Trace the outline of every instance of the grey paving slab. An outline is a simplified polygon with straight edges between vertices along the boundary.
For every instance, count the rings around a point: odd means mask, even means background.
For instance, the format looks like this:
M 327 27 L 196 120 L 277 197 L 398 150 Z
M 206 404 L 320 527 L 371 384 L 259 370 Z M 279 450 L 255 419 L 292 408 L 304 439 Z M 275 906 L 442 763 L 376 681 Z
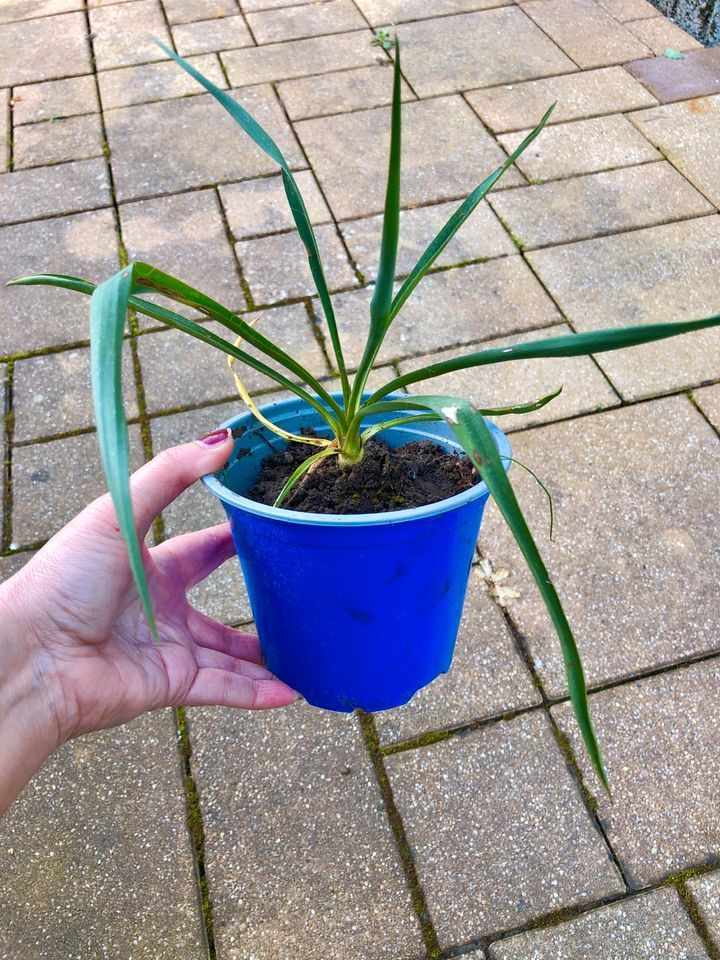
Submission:
M 172 34 L 178 52 L 183 56 L 244 47 L 253 45 L 253 39 L 242 16 L 236 15 L 180 25 L 173 27 Z
M 5 90 L 0 93 L 0 173 L 5 173 L 8 169 L 9 158 L 10 152 L 9 148 L 10 144 L 9 138 L 10 124 L 10 90 Z
M 712 939 L 716 942 L 720 934 L 720 874 L 714 872 L 706 876 L 690 880 L 687 885 L 700 913 L 700 918 L 708 930 Z
M 713 774 L 720 687 L 720 667 L 716 659 L 610 689 L 590 697 L 590 705 L 613 791 L 612 804 L 600 791 L 581 750 L 577 728 L 567 703 L 552 711 L 571 743 L 590 788 L 596 793 L 599 817 L 632 885 L 641 886 L 687 868 L 717 863 L 717 781 Z
M 517 161 L 517 165 L 528 178 L 536 181 L 562 178 L 661 159 L 661 155 L 638 131 L 624 115 L 612 115 L 559 124 L 545 129 Z M 498 138 L 508 152 L 513 151 L 530 131 L 502 134 Z
M 713 279 L 720 269 L 720 219 L 715 215 L 529 253 L 529 260 L 557 303 L 579 332 L 631 324 L 691 319 L 716 313 L 718 306 Z M 720 333 L 712 329 L 681 338 L 640 346 L 632 349 L 598 355 L 598 362 L 625 399 L 638 399 L 716 379 L 720 361 Z
M 103 137 L 99 114 L 86 115 L 54 119 L 17 127 L 14 131 L 13 142 L 14 169 L 60 163 L 66 161 L 103 156 Z
M 105 114 L 117 194 L 120 201 L 179 191 L 220 182 L 254 177 L 276 172 L 277 166 L 247 138 L 229 116 L 207 94 L 110 110 Z M 267 84 L 232 93 L 233 97 L 260 122 L 280 146 L 292 167 L 305 165 L 291 129 L 271 88 Z M 167 150 L 168 142 L 183 141 L 183 150 Z
M 82 0 L 5 0 L 0 11 L 0 23 L 8 23 L 23 20 L 34 19 L 82 9 Z
M 75 275 L 98 282 L 106 279 L 120 268 L 113 214 L 110 210 L 99 210 L 70 216 L 5 227 L 0 230 L 0 246 L 3 252 L 2 280 L 37 273 L 53 273 Z M 0 355 L 14 354 L 88 339 L 89 304 L 86 297 L 73 292 L 49 287 L 6 287 L 3 282 L 0 286 Z
M 626 23 L 627 28 L 658 56 L 663 55 L 669 49 L 684 51 L 703 49 L 702 44 L 675 24 L 663 17 L 652 17 Z
M 111 201 L 106 164 L 104 158 L 97 158 L 32 169 L 14 171 L 0 175 L 0 225 L 29 221 L 37 218 L 94 209 L 108 205 Z
M 415 354 L 420 355 L 444 348 L 522 330 L 551 325 L 561 320 L 558 311 L 520 257 L 508 257 L 434 274 L 423 279 L 397 316 L 379 353 L 379 360 L 383 362 Z M 372 289 L 337 295 L 333 300 L 344 349 L 350 365 L 358 364 L 367 335 Z M 431 323 L 432 317 L 443 317 L 443 323 Z
M 472 261 L 516 254 L 518 250 L 484 200 L 435 261 L 435 266 L 442 267 L 465 263 Z M 396 268 L 396 276 L 405 276 L 411 271 L 428 245 L 458 207 L 458 202 L 449 202 L 400 211 L 400 236 Z M 382 232 L 382 214 L 373 217 L 340 223 L 340 228 L 351 254 L 366 280 L 373 280 L 376 275 Z
M 624 62 L 649 55 L 651 51 L 649 47 L 596 3 L 591 0 L 537 0 L 523 4 L 523 9 L 562 49 L 580 68 L 585 69 Z
M 525 249 L 530 249 L 611 234 L 714 213 L 714 207 L 666 161 L 576 177 L 490 195 L 490 203 Z
M 155 37 L 168 44 L 170 37 L 159 0 L 131 0 L 131 2 L 113 4 L 90 10 L 90 23 L 93 34 L 93 50 L 98 71 L 138 63 L 167 59 L 166 55 L 150 38 Z
M 720 129 L 720 95 L 661 106 L 634 114 L 632 119 L 637 128 L 653 143 L 658 147 L 673 165 L 717 206 L 720 202 L 720 190 L 717 179 L 720 174 L 720 162 L 710 143 Z
M 283 81 L 278 85 L 278 92 L 287 110 L 291 120 L 303 119 L 390 104 L 392 97 L 392 85 L 390 61 L 334 73 Z M 403 79 L 402 84 L 402 96 L 404 100 L 416 99 Z
M 12 539 L 18 545 L 30 544 L 49 538 L 93 500 L 107 491 L 102 472 L 96 435 L 92 433 L 16 448 L 13 452 L 12 472 L 13 494 Z M 130 426 L 130 447 L 131 469 L 137 469 L 143 462 L 141 439 L 138 427 Z
M 621 22 L 634 21 L 645 18 L 661 16 L 660 10 L 653 5 L 649 0 L 600 0 L 600 4 L 617 20 Z
M 91 65 L 85 19 L 83 12 L 73 12 L 56 16 L 0 25 L 0 87 L 21 85 L 55 78 L 90 73 Z
M 517 5 L 412 23 L 403 26 L 403 72 L 418 96 L 428 96 L 536 78 L 576 70 L 575 65 L 525 14 Z M 513 36 L 513 43 L 502 42 L 506 36 Z
M 97 112 L 99 108 L 95 83 L 93 75 L 82 76 L 18 86 L 13 90 L 13 119 L 16 127 L 22 124 L 63 117 L 69 117 L 92 112 Z
M 470 91 L 465 97 L 482 119 L 494 132 L 500 133 L 534 127 L 552 103 L 557 104 L 549 120 L 551 124 L 628 111 L 656 105 L 655 97 L 620 66 L 611 66 L 588 71 Z
M 280 174 L 221 186 L 219 192 L 231 232 L 236 240 L 286 231 L 296 230 Z M 297 185 L 303 197 L 312 224 L 325 223 L 331 221 L 331 215 L 311 171 L 303 170 L 294 174 Z
M 562 960 L 583 960 L 590 956 L 602 956 L 610 960 L 656 960 L 661 957 L 670 960 L 705 960 L 708 956 L 703 943 L 694 927 L 678 894 L 672 889 L 663 889 L 594 910 L 574 920 L 546 929 L 526 933 L 489 946 L 491 960 Z
M 139 65 L 99 72 L 98 79 L 103 107 L 108 109 L 202 93 L 203 88 L 190 76 L 171 61 Z M 188 62 L 214 83 L 222 89 L 227 89 L 227 82 L 221 69 L 219 61 L 214 53 L 187 58 Z
M 436 17 L 439 12 L 447 15 L 468 12 L 503 5 L 502 0 L 445 0 L 441 8 L 432 0 L 357 0 L 357 5 L 371 24 L 375 26 L 382 26 L 416 20 L 420 20 L 426 17 Z M 252 0 L 252 2 L 262 2 L 262 0 Z
M 237 15 L 238 7 L 234 0 L 206 0 L 162 0 L 168 22 L 172 25 L 219 17 L 232 16 Z
M 372 34 L 368 31 L 359 30 L 335 35 L 290 41 L 222 53 L 221 58 L 233 87 L 262 82 L 271 82 L 347 69 L 375 63 L 378 56 L 377 51 L 371 44 Z
M 339 33 L 368 27 L 366 21 L 352 0 L 328 0 L 320 4 L 294 6 L 284 9 L 247 13 L 248 22 L 258 45 L 313 36 Z
M 402 169 L 402 204 L 413 207 L 435 201 L 463 197 L 504 160 L 505 156 L 468 105 L 458 95 L 408 103 L 404 107 L 404 137 Z M 389 138 L 390 108 L 381 108 L 297 122 L 295 128 L 332 209 L 338 219 L 349 219 L 382 212 L 383 208 Z M 523 182 L 515 170 L 510 170 L 503 179 L 504 186 Z M 348 192 L 347 183 L 353 183 L 353 190 Z M 448 152 L 447 143 L 452 143 L 452 151 Z
M 190 719 L 196 773 L 206 832 L 206 868 L 213 901 L 218 955 L 251 954 L 259 960 L 272 960 L 282 953 L 304 960 L 322 956 L 328 960 L 359 956 L 382 960 L 422 955 L 422 940 L 382 802 L 355 718 L 316 710 L 301 703 L 269 715 L 220 710 L 193 711 Z
M 640 59 L 627 64 L 628 71 L 639 80 L 662 102 L 669 102 L 683 100 L 720 93 L 720 51 L 716 47 L 688 52 L 684 59 L 669 59 L 663 56 Z
M 4 582 L 21 570 L 34 554 L 32 551 L 21 552 L 0 558 L 0 583 Z
M 174 727 L 169 710 L 140 719 L 127 726 L 71 741 L 49 760 L 21 796 L 0 826 L 0 915 L 0 955 L 16 957 L 19 944 L 27 960 L 66 960 L 70 957 L 102 957 L 112 960 L 126 960 L 130 954 L 138 960 L 200 960 L 206 955 L 196 891 Z
M 450 671 L 416 694 L 408 704 L 398 709 L 378 712 L 375 719 L 381 741 L 385 743 L 407 739 L 429 731 L 453 727 L 540 702 L 540 695 L 533 685 L 529 674 L 517 651 L 500 612 L 490 597 L 479 567 L 472 567 L 462 622 Z
M 545 716 L 536 712 L 433 745 L 400 753 L 386 759 L 391 784 L 441 945 L 465 941 L 526 922 L 535 917 L 572 904 L 586 903 L 624 889 L 602 841 L 584 807 L 576 785 L 555 742 Z
M 562 386 L 563 392 L 546 406 L 532 413 L 494 417 L 494 421 L 506 431 L 533 426 L 610 407 L 619 404 L 617 396 L 591 359 L 583 357 L 518 361 L 490 366 L 471 368 L 422 381 L 407 388 L 411 392 L 428 394 L 434 392 L 463 397 L 482 408 L 517 404 L 545 396 Z M 558 324 L 544 329 L 482 343 L 471 350 L 502 348 L 521 342 L 567 335 L 570 331 L 566 324 Z M 400 369 L 403 374 L 427 365 L 467 354 L 470 350 L 466 347 L 433 354 L 401 362 Z
M 556 526 L 554 542 L 548 541 L 548 504 L 543 494 L 523 471 L 514 472 L 512 480 L 574 630 L 590 685 L 597 685 L 717 650 L 720 609 L 715 585 L 720 563 L 714 532 L 720 453 L 716 435 L 686 398 L 676 396 L 513 435 L 514 456 L 537 471 L 554 497 Z M 481 548 L 496 568 L 510 570 L 507 584 L 521 595 L 508 601 L 508 609 L 526 638 L 543 684 L 552 696 L 563 696 L 567 686 L 558 642 L 526 566 L 498 513 L 489 512 L 480 537 Z
M 715 385 L 693 391 L 692 397 L 704 414 L 710 421 L 716 429 L 720 431 L 720 385 Z

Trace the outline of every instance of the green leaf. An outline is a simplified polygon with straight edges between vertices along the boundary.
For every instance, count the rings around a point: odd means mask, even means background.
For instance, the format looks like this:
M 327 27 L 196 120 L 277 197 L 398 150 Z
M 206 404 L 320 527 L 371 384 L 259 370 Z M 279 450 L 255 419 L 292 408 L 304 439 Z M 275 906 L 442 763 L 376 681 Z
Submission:
M 671 48 L 665 49 L 664 56 L 666 58 L 676 60 L 682 60 L 686 58 L 686 54 L 678 50 Z
M 583 669 L 574 637 L 556 590 L 528 527 L 489 430 L 481 414 L 462 398 L 437 396 L 422 396 L 413 399 L 442 416 L 460 442 L 491 492 L 519 547 L 534 578 L 560 640 L 571 699 L 580 730 L 595 771 L 609 793 L 609 784 L 591 718 Z
M 558 396 L 564 388 L 560 386 L 550 393 L 530 402 L 495 407 L 479 408 L 478 412 L 485 416 L 497 416 L 533 412 L 545 406 Z M 403 399 L 375 402 L 368 402 L 359 409 L 356 421 L 360 422 L 369 416 L 385 412 L 424 408 L 425 404 L 418 400 L 412 395 L 408 395 L 407 400 Z
M 274 507 L 280 507 L 288 495 L 296 484 L 315 464 L 329 456 L 338 454 L 338 448 L 325 448 L 309 457 L 296 468 L 285 483 L 274 503 Z

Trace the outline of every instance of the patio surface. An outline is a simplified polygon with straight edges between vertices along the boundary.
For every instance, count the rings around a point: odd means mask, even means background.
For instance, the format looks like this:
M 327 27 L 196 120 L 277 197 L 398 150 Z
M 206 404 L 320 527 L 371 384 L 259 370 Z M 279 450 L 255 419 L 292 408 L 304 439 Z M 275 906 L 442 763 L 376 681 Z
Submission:
M 543 495 L 519 469 L 513 477 L 576 628 L 614 794 L 610 804 L 589 770 L 569 708 L 559 648 L 518 554 L 492 506 L 484 524 L 453 670 L 400 710 L 363 718 L 322 713 L 303 704 L 264 716 L 216 709 L 161 713 L 67 745 L 31 784 L 0 826 L 0 956 L 5 960 L 407 960 L 462 956 L 485 960 L 718 960 L 720 956 L 720 786 L 717 731 L 720 712 L 720 331 L 709 331 L 682 339 L 581 360 L 525 362 L 445 377 L 444 389 L 485 403 L 527 399 L 565 383 L 563 396 L 539 412 L 507 423 L 516 455 L 537 470 L 555 494 L 558 534 L 549 543 Z M 78 0 L 3 0 L 0 14 L 0 214 L 1 278 L 42 271 L 104 279 L 128 259 L 145 259 L 194 283 L 234 309 L 263 312 L 262 327 L 323 379 L 334 376 L 317 305 L 273 166 L 146 36 L 161 36 L 259 116 L 282 145 L 308 199 L 350 357 L 360 352 L 377 252 L 388 135 L 389 55 L 371 43 L 374 29 L 395 23 L 403 43 L 405 124 L 401 276 L 456 204 L 557 100 L 553 122 L 454 240 L 398 319 L 382 355 L 384 377 L 474 344 L 641 322 L 685 319 L 720 311 L 720 50 L 704 49 L 644 0 L 334 0 L 303 4 L 274 0 Z M 86 301 L 64 291 L 0 289 L 0 376 L 6 401 L 0 578 L 6 578 L 103 487 L 91 422 Z M 223 359 L 207 347 L 141 320 L 127 338 L 125 386 L 135 462 L 212 428 L 238 406 Z M 234 559 L 194 592 L 197 606 L 230 624 L 247 624 L 252 615 Z M 220 508 L 194 488 L 164 514 L 165 537 L 217 521 Z M 270 383 L 250 376 L 252 390 L 270 397 Z

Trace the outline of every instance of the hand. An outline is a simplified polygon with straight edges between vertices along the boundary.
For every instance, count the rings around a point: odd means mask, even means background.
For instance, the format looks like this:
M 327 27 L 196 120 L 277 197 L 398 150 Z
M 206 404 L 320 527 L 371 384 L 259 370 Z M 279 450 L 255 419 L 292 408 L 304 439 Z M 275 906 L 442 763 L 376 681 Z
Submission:
M 31 741 L 38 742 L 41 763 L 61 742 L 84 733 L 124 723 L 147 711 L 169 706 L 221 705 L 259 709 L 290 704 L 298 695 L 264 668 L 257 637 L 222 625 L 196 611 L 187 601 L 186 590 L 203 579 L 234 553 L 228 524 L 177 537 L 151 549 L 144 547 L 144 564 L 161 644 L 154 643 L 135 587 L 111 500 L 108 494 L 98 499 L 48 542 L 24 568 L 0 588 L 0 784 L 13 774 L 13 763 L 2 752 L 15 750 L 27 771 Z M 166 450 L 131 477 L 132 498 L 139 538 L 143 540 L 157 515 L 203 474 L 219 469 L 233 450 L 229 431 L 221 431 L 199 441 Z M 0 808 L 2 812 L 4 787 L 0 786 Z

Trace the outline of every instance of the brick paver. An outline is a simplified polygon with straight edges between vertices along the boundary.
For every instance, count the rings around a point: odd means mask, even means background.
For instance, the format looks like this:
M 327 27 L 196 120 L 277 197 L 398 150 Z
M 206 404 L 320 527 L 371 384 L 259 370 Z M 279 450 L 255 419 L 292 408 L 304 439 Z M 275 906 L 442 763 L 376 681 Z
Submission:
M 609 804 L 589 770 L 569 708 L 560 653 L 535 589 L 493 504 L 488 506 L 452 670 L 403 708 L 360 721 L 301 706 L 265 717 L 218 710 L 191 711 L 180 758 L 173 718 L 164 713 L 70 745 L 53 758 L 0 827 L 0 955 L 59 960 L 100 956 L 113 960 L 289 960 L 444 960 L 461 955 L 483 960 L 707 960 L 720 955 L 720 850 L 715 745 L 719 695 L 717 493 L 720 476 L 720 333 L 710 332 L 594 358 L 525 362 L 460 372 L 415 389 L 463 394 L 480 405 L 527 401 L 563 385 L 562 395 L 535 414 L 502 418 L 517 458 L 535 470 L 555 497 L 556 541 L 547 541 L 547 500 L 529 475 L 513 465 L 511 477 L 568 609 L 593 689 L 592 708 L 614 791 Z M 5 0 L 0 9 L 0 279 L 46 270 L 104 280 L 127 258 L 149 261 L 248 315 L 335 391 L 327 333 L 276 168 L 148 36 L 167 41 L 267 126 L 295 172 L 316 229 L 350 367 L 362 353 L 377 263 L 387 159 L 392 52 L 370 42 L 377 27 L 397 32 L 403 44 L 403 186 L 398 277 L 404 277 L 453 210 L 557 100 L 549 126 L 454 238 L 394 322 L 369 386 L 462 351 L 629 323 L 683 319 L 719 311 L 720 49 L 702 48 L 647 0 L 24 0 Z M 103 489 L 90 401 L 87 299 L 60 290 L 0 287 L 0 387 L 3 405 L 0 582 L 13 574 L 54 531 Z M 226 359 L 204 345 L 138 316 L 128 327 L 122 378 L 135 466 L 150 453 L 207 433 L 240 409 Z M 252 612 L 238 561 L 233 557 L 189 594 L 197 609 L 225 623 L 252 629 Z M 222 506 L 197 485 L 168 507 L 153 536 L 169 537 L 223 521 Z M 274 383 L 246 370 L 247 387 L 262 400 L 287 396 Z

